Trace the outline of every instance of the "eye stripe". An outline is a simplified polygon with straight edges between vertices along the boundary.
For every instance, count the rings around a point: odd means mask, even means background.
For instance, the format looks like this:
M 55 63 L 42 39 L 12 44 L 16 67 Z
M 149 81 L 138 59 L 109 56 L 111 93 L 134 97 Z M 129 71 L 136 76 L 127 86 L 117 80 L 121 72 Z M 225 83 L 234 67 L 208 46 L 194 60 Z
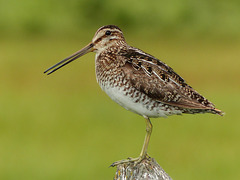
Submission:
M 98 43 L 99 42 L 103 39 L 109 36 L 114 36 L 115 34 L 115 36 L 120 33 L 119 32 L 118 30 L 113 30 L 115 31 L 111 31 L 111 35 L 107 35 L 105 34 L 94 41 L 94 43 Z
M 101 41 L 103 37 L 104 36 L 101 37 L 94 41 L 95 44 Z

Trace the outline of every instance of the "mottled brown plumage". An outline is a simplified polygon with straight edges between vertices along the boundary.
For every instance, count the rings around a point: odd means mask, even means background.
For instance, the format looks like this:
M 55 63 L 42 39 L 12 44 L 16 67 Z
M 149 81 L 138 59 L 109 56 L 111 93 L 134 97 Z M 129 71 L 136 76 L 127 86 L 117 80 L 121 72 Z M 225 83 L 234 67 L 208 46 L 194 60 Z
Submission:
M 173 71 L 174 70 L 159 60 L 149 55 L 143 55 L 137 52 L 135 48 L 131 49 L 131 48 L 123 51 L 125 64 L 122 70 L 126 71 L 133 72 L 129 74 L 129 78 L 133 87 L 134 87 L 139 91 L 144 93 L 154 100 L 170 105 L 178 107 L 185 112 L 190 113 L 188 112 L 196 113 L 197 111 L 202 112 L 206 111 L 207 112 L 217 113 L 221 113 L 221 111 L 217 110 L 212 103 L 198 93 L 190 86 L 185 82 L 183 78 Z M 187 107 L 187 111 L 183 110 Z M 132 53 L 129 55 L 129 50 Z M 191 109 L 196 110 L 191 112 Z M 134 53 L 131 51 L 135 51 Z
M 216 109 L 214 105 L 188 85 L 183 78 L 176 73 L 173 69 L 155 57 L 127 44 L 124 38 L 122 31 L 115 25 L 108 25 L 98 29 L 91 43 L 84 48 L 58 63 L 45 71 L 50 74 L 81 56 L 89 52 L 96 52 L 95 64 L 97 81 L 103 90 L 116 102 L 128 110 L 143 116 L 146 120 L 147 128 L 146 127 L 147 132 L 142 151 L 139 158 L 122 161 L 114 163 L 113 166 L 122 163 L 132 161 L 139 162 L 147 156 L 147 149 L 152 129 L 151 123 L 149 119 L 151 117 L 162 117 L 175 114 L 188 113 L 210 113 L 222 115 L 222 111 Z

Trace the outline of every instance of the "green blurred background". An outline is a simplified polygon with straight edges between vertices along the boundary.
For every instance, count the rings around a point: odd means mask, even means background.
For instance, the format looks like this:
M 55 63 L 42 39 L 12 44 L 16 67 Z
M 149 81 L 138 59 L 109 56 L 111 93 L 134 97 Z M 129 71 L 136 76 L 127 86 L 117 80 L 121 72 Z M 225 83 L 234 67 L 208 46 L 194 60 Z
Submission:
M 111 100 L 101 90 L 95 80 L 94 65 L 94 53 L 85 56 L 50 76 L 44 75 L 42 71 L 81 48 L 91 40 L 95 32 L 100 26 L 110 24 L 118 25 L 123 31 L 128 43 L 145 51 L 164 61 L 182 76 L 190 84 L 219 108 L 227 113 L 224 117 L 209 114 L 174 116 L 167 118 L 151 119 L 154 127 L 149 149 L 150 153 L 173 179 L 181 180 L 197 180 L 210 179 L 215 180 L 240 179 L 240 133 L 239 129 L 240 123 L 238 115 L 240 98 L 240 21 L 240 1 L 235 0 L 189 1 L 185 0 L 159 1 L 143 1 L 77 0 L 60 1 L 54 0 L 43 1 L 23 0 L 0 0 L 0 152 L 0 180 L 14 180 L 18 179 L 31 180 L 47 180 L 112 179 L 116 169 L 107 167 L 114 161 L 139 155 L 145 134 L 145 123 L 143 118 L 125 110 Z

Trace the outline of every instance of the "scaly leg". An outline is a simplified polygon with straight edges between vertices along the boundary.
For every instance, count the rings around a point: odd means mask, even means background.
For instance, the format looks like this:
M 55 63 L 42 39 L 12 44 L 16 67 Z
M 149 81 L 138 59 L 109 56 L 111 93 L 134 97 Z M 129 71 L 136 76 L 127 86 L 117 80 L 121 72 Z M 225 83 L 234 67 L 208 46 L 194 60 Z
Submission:
M 146 116 L 142 116 L 145 118 L 146 122 L 146 133 L 144 143 L 139 157 L 137 158 L 129 158 L 125 160 L 115 161 L 117 162 L 115 162 L 111 165 L 109 166 L 112 167 L 117 166 L 117 165 L 126 163 L 133 162 L 136 164 L 139 163 L 148 156 L 147 153 L 148 146 L 150 139 L 150 138 L 152 131 L 152 125 L 150 119 Z
M 150 119 L 148 117 L 144 116 L 144 117 L 146 121 L 146 133 L 144 142 L 141 153 L 140 152 L 140 157 L 143 157 L 143 159 L 147 156 L 147 152 L 150 139 L 152 131 L 152 125 Z

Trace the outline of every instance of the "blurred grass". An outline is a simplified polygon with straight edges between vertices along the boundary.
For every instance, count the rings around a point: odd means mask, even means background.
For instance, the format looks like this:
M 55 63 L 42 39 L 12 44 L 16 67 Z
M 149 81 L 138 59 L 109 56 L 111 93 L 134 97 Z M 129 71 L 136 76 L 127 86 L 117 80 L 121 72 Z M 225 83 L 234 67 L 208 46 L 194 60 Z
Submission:
M 239 81 L 240 53 L 239 28 L 240 8 L 238 0 L 222 1 L 177 1 L 155 1 L 147 2 L 141 1 L 80 0 L 60 1 L 0 0 L 0 111 L 0 179 L 8 180 L 23 179 L 50 180 L 73 179 L 113 179 L 115 168 L 106 168 L 113 162 L 130 156 L 135 157 L 139 155 L 145 134 L 145 124 L 143 118 L 125 110 L 113 102 L 101 90 L 95 80 L 94 65 L 94 54 L 89 54 L 50 76 L 43 75 L 44 70 L 87 44 L 100 26 L 108 24 L 116 24 L 123 30 L 128 43 L 154 55 L 168 64 L 199 92 L 208 98 L 220 109 L 227 113 L 224 117 L 215 116 L 210 114 L 174 116 L 168 118 L 151 119 L 154 127 L 149 149 L 149 154 L 156 159 L 159 163 L 173 179 L 195 180 L 210 179 L 215 180 L 240 179 L 238 168 L 240 164 L 240 138 L 238 113 L 240 98 L 240 85 Z
M 140 153 L 145 133 L 145 124 L 143 118 L 125 110 L 110 100 L 98 86 L 95 79 L 94 68 L 94 53 L 87 55 L 50 76 L 44 76 L 43 71 L 50 66 L 79 49 L 89 42 L 95 31 L 85 34 L 81 34 L 74 38 L 59 37 L 2 39 L 0 43 L 1 54 L 0 69 L 0 110 L 0 179 L 8 180 L 23 179 L 50 180 L 59 179 L 112 179 L 115 172 L 115 168 L 106 168 L 114 161 L 131 156 L 135 157 Z M 240 123 L 238 114 L 240 96 L 239 73 L 240 41 L 225 41 L 193 40 L 182 38 L 175 39 L 146 33 L 142 36 L 124 31 L 129 44 L 138 47 L 159 58 L 171 66 L 190 84 L 202 94 L 207 97 L 226 113 L 225 117 L 215 116 L 210 114 L 202 115 L 193 115 L 173 116 L 166 119 L 161 118 L 152 120 L 154 128 L 150 145 L 149 152 L 170 175 L 174 179 L 193 179 L 197 180 L 208 179 L 240 179 L 238 168 L 240 164 L 240 145 L 239 141 L 240 135 L 239 129 Z
M 240 179 L 238 168 L 240 164 L 240 139 L 238 111 L 240 99 L 239 66 L 240 49 L 239 32 L 240 5 L 238 0 L 220 1 L 155 1 L 147 2 L 141 1 L 80 0 L 61 1 L 51 0 L 47 1 L 15 0 L 4 1 L 0 0 L 0 101 L 0 179 L 8 180 L 23 179 L 50 180 L 73 179 L 112 179 L 115 172 L 115 168 L 106 168 L 113 162 L 130 156 L 135 157 L 139 155 L 145 134 L 145 124 L 143 118 L 125 110 L 113 102 L 101 90 L 95 80 L 94 63 L 94 54 L 89 54 L 50 76 L 43 75 L 44 70 L 87 44 L 100 26 L 108 24 L 116 24 L 123 30 L 127 41 L 130 45 L 138 47 L 164 61 L 180 74 L 193 87 L 226 113 L 224 117 L 215 116 L 210 114 L 174 116 L 165 119 L 161 118 L 152 120 L 154 128 L 149 149 L 149 154 L 156 159 L 159 163 L 173 179 L 195 180 L 210 179 L 215 180 Z
M 24 0 L 20 1 L 16 0 L 7 0 L 9 1 L 0 0 L 0 37 L 23 34 L 28 35 L 57 34 L 61 35 L 72 34 L 78 34 L 78 28 L 96 29 L 100 26 L 110 24 L 116 24 L 129 31 L 134 31 L 138 28 L 138 32 L 143 31 L 165 33 L 172 36 L 176 36 L 217 37 L 225 37 L 240 38 L 239 30 L 240 26 L 239 20 L 240 18 L 240 2 L 237 0 L 226 0 L 210 1 L 206 0 L 198 1 L 179 0 L 163 1 L 151 0 L 150 2 L 133 0 L 130 1 L 126 0 L 119 1 L 103 0 L 80 0 L 59 1 L 55 0 L 41 1 Z

